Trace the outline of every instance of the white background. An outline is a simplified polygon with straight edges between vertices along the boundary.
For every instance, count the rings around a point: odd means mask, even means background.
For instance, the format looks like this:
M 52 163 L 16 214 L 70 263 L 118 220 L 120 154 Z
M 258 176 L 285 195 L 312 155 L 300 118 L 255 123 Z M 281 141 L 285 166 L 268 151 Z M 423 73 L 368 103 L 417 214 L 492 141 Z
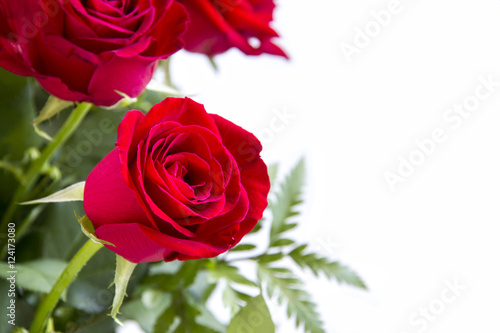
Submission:
M 306 157 L 308 176 L 305 202 L 296 238 L 334 260 L 339 260 L 355 269 L 367 283 L 370 291 L 362 291 L 322 279 L 309 278 L 308 287 L 319 307 L 328 333 L 498 332 L 500 307 L 499 233 L 500 207 L 500 2 L 495 0 L 456 1 L 402 0 L 385 27 L 376 24 L 372 12 L 387 9 L 391 0 L 368 1 L 280 0 L 272 26 L 282 35 L 278 42 L 291 56 L 290 62 L 271 56 L 247 57 L 235 50 L 215 58 L 220 70 L 215 74 L 204 57 L 185 53 L 176 54 L 172 59 L 173 80 L 211 113 L 217 113 L 253 132 L 264 142 L 263 156 L 267 163 L 280 162 L 285 173 L 302 156 Z M 454 105 L 474 101 L 476 89 L 481 84 L 479 77 L 490 78 L 498 84 L 460 124 L 445 117 Z M 408 160 L 411 156 L 421 163 L 391 190 L 385 176 L 388 171 L 397 174 L 402 159 Z M 341 49 L 342 42 L 353 45 L 359 30 L 370 29 L 371 36 L 348 61 Z M 447 138 L 423 158 L 415 141 L 429 140 L 439 128 Z M 277 112 L 292 114 L 294 118 L 268 135 Z M 302 332 L 274 311 L 279 332 Z M 466 290 L 450 291 L 449 283 L 457 283 Z M 421 312 L 427 308 L 432 319 L 425 319 Z

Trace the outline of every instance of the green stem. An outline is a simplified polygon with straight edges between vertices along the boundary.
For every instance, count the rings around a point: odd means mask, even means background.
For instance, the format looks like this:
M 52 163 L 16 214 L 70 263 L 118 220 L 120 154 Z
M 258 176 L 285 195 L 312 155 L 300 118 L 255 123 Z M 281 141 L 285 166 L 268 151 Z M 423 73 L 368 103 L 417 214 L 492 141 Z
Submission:
M 43 168 L 53 155 L 70 137 L 75 131 L 93 105 L 89 103 L 82 102 L 74 109 L 66 121 L 60 129 L 54 138 L 42 151 L 40 157 L 33 162 L 27 172 L 25 178 L 26 182 L 19 185 L 2 219 L 0 226 L 0 233 L 5 233 L 6 227 L 9 222 L 11 222 L 17 208 L 17 204 L 25 199 L 26 196 L 33 186 Z M 4 248 L 5 244 L 3 239 L 1 248 Z M 17 228 L 20 229 L 22 225 Z
M 169 87 L 174 89 L 177 90 L 177 88 L 173 83 L 172 78 L 171 80 L 170 63 L 171 62 L 170 57 L 161 62 L 163 63 L 162 64 L 165 76 L 165 84 Z
M 91 240 L 88 240 L 68 264 L 67 266 L 49 293 L 41 302 L 37 308 L 35 314 L 32 324 L 29 331 L 31 333 L 38 333 L 42 332 L 45 323 L 55 307 L 60 297 L 82 268 L 98 250 L 102 248 L 103 244 L 96 243 Z

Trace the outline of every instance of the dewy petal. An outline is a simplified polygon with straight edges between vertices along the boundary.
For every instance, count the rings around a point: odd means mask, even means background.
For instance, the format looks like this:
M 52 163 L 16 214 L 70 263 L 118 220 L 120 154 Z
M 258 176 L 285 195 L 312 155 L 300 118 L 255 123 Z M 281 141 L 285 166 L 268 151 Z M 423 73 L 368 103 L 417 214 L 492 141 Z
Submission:
M 84 208 L 87 215 L 92 222 L 95 229 L 104 224 L 137 223 L 148 225 L 152 225 L 142 208 L 139 204 L 135 192 L 126 185 L 120 171 L 119 151 L 115 148 L 102 160 L 96 165 L 87 178 L 84 191 Z

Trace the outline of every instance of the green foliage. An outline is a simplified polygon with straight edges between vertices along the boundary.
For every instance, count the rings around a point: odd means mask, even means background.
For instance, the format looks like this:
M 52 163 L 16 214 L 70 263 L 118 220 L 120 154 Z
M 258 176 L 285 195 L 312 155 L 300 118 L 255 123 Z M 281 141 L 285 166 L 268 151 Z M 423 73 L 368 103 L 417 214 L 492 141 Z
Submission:
M 307 246 L 306 244 L 297 247 L 287 254 L 288 256 L 293 259 L 296 264 L 303 269 L 309 268 L 317 278 L 321 272 L 326 275 L 330 279 L 335 278 L 340 283 L 344 283 L 363 289 L 367 288 L 362 279 L 350 268 L 336 261 L 331 261 L 314 253 L 305 253 Z
M 167 308 L 171 308 L 172 300 L 172 294 L 152 289 L 147 289 L 142 292 L 141 297 L 134 299 L 125 302 L 121 309 L 122 315 L 127 318 L 135 320 L 147 332 L 153 332 L 155 325 L 163 325 L 162 322 L 166 321 L 165 325 L 168 325 L 166 318 L 158 319 Z M 162 331 L 167 333 L 167 330 Z
M 173 327 L 177 316 L 175 310 L 173 306 L 168 306 L 165 310 L 157 319 L 153 329 L 153 333 L 162 333 L 169 332 L 171 327 Z
M 81 231 L 81 228 L 75 217 L 75 212 L 79 215 L 83 215 L 83 204 L 80 202 L 68 202 L 70 203 L 45 205 L 45 208 L 33 225 L 29 233 L 34 237 L 38 238 L 43 245 L 37 256 L 52 258 L 56 258 L 68 261 L 85 242 L 86 238 Z M 28 244 L 23 244 L 22 248 L 31 246 Z
M 37 117 L 33 120 L 33 124 L 35 132 L 40 136 L 52 142 L 52 137 L 43 131 L 39 129 L 38 125 L 43 122 L 53 117 L 65 109 L 73 105 L 73 103 L 68 101 L 62 100 L 56 97 L 51 95 L 49 96 L 45 105 L 42 109 Z
M 146 332 L 224 332 L 225 328 L 206 308 L 205 302 L 216 287 L 214 283 L 207 282 L 207 268 L 211 271 L 214 267 L 208 259 L 182 262 L 160 263 L 151 265 L 148 275 L 142 279 L 137 295 L 142 295 L 141 302 L 134 300 L 134 311 L 130 311 L 130 305 L 126 304 L 123 307 L 123 314 L 127 317 L 137 320 Z M 169 302 L 158 311 L 158 306 L 148 315 L 149 321 L 138 319 L 137 311 L 143 314 L 142 308 L 154 306 L 145 300 L 144 293 L 150 294 L 154 292 L 156 300 L 168 298 Z M 222 275 L 232 277 L 240 282 L 248 283 L 235 275 L 233 268 L 225 268 Z
M 41 140 L 34 132 L 31 122 L 35 116 L 36 110 L 34 100 L 34 84 L 33 80 L 15 75 L 0 68 L 0 133 L 2 134 L 0 138 L 0 159 L 7 157 L 14 160 L 20 160 L 23 156 L 24 151 L 28 148 L 39 144 Z
M 281 184 L 278 190 L 274 192 L 275 197 L 271 200 L 269 205 L 271 213 L 273 217 L 270 234 L 270 247 L 276 246 L 276 242 L 280 240 L 282 234 L 296 227 L 298 223 L 293 223 L 288 220 L 293 217 L 298 215 L 297 206 L 302 202 L 301 198 L 305 175 L 305 164 L 303 159 L 301 159 Z
M 295 319 L 297 327 L 302 325 L 305 331 L 313 333 L 324 332 L 322 321 L 310 294 L 304 288 L 304 282 L 297 278 L 291 269 L 280 264 L 285 258 L 289 258 L 301 269 L 309 269 L 317 278 L 321 272 L 329 279 L 335 278 L 339 282 L 366 289 L 365 284 L 357 274 L 346 266 L 314 253 L 306 252 L 307 245 L 297 246 L 295 241 L 287 236 L 287 231 L 294 229 L 298 224 L 292 220 L 299 215 L 298 207 L 302 202 L 301 198 L 305 175 L 305 164 L 302 158 L 280 184 L 276 182 L 278 168 L 272 165 L 269 169 L 272 186 L 269 209 L 271 214 L 271 222 L 268 248 L 264 253 L 247 258 L 257 263 L 257 271 L 258 285 L 262 288 L 266 285 L 266 293 L 271 298 L 275 298 L 279 304 L 286 304 L 288 317 Z M 227 283 L 223 292 L 224 303 L 235 312 L 245 303 L 249 302 L 249 296 L 243 297 Z M 254 251 L 255 247 L 244 245 L 232 251 L 239 253 L 247 249 Z M 233 270 L 234 275 L 239 272 Z M 262 226 L 262 220 L 258 224 Z
M 223 331 L 215 329 L 211 324 L 208 324 L 206 317 L 204 323 L 199 322 L 199 318 L 202 313 L 199 306 L 189 294 L 182 290 L 178 290 L 172 294 L 172 302 L 160 315 L 157 319 L 152 332 L 155 333 L 164 333 L 168 332 L 177 333 L 217 333 Z M 215 328 L 218 325 L 223 328 L 220 324 L 214 324 Z
M 256 283 L 248 279 L 244 276 L 240 272 L 237 267 L 232 266 L 225 263 L 219 263 L 216 268 L 210 271 L 212 275 L 215 279 L 223 278 L 230 282 L 234 283 L 248 286 L 253 287 L 257 287 Z
M 275 185 L 278 173 L 279 168 L 277 163 L 272 164 L 268 165 L 268 174 L 270 179 L 271 185 L 271 192 L 274 188 L 274 184 Z
M 66 262 L 60 260 L 50 259 L 42 259 L 29 262 L 16 264 L 14 269 L 17 271 L 16 278 L 16 286 L 31 291 L 46 293 L 50 291 L 55 282 L 66 266 Z M 5 278 L 9 278 L 11 269 L 10 269 L 8 264 L 4 262 L 0 262 L 0 277 Z
M 94 107 L 85 118 L 80 125 L 78 129 L 58 153 L 54 160 L 54 166 L 60 169 L 64 177 L 61 185 L 67 185 L 86 180 L 89 173 L 101 159 L 114 149 L 117 136 L 117 128 L 127 109 L 119 109 L 110 110 Z M 56 120 L 51 120 L 51 125 L 55 125 Z
M 295 318 L 296 326 L 304 325 L 305 332 L 318 333 L 325 332 L 322 327 L 323 323 L 318 312 L 316 310 L 316 306 L 312 301 L 312 297 L 304 290 L 304 286 L 302 281 L 295 277 L 292 271 L 284 267 L 274 267 L 259 263 L 258 268 L 258 274 L 259 280 L 265 283 L 267 287 L 266 289 L 267 295 L 271 298 L 276 297 L 279 304 L 285 303 L 287 307 L 287 315 L 291 318 Z
M 21 327 L 29 327 L 32 321 L 34 308 L 25 299 L 20 297 L 19 292 L 16 296 L 16 326 Z M 11 297 L 8 297 L 8 291 L 10 288 L 10 282 L 2 277 L 0 280 L 0 291 L 4 294 L 0 298 L 0 307 L 5 310 L 10 304 Z M 4 312 L 2 320 L 0 320 L 0 332 L 5 333 L 11 333 L 15 327 L 8 323 L 9 317 L 7 317 L 7 312 Z
M 229 250 L 234 252 L 243 251 L 248 251 L 252 250 L 256 248 L 256 246 L 252 244 L 240 244 Z
M 233 318 L 228 326 L 227 333 L 251 332 L 268 333 L 275 333 L 275 327 L 265 301 L 262 295 L 249 299 L 246 306 L 235 316 Z
M 0 166 L 0 212 L 5 212 L 6 208 L 12 197 L 13 191 L 24 178 L 25 165 L 29 162 L 28 155 L 24 153 L 30 148 L 37 147 L 42 143 L 42 139 L 35 134 L 31 122 L 36 114 L 36 110 L 34 100 L 34 81 L 28 78 L 15 75 L 0 68 Z M 0 235 L 0 244 L 4 237 L 3 231 Z
M 198 272 L 206 263 L 204 260 L 199 260 L 195 261 L 186 261 L 176 270 L 169 273 L 163 273 L 163 270 L 155 270 L 155 265 L 153 265 L 149 275 L 144 278 L 141 284 L 145 286 L 151 287 L 166 291 L 173 291 L 182 288 L 187 288 L 193 284 Z M 160 274 L 154 274 L 155 271 Z

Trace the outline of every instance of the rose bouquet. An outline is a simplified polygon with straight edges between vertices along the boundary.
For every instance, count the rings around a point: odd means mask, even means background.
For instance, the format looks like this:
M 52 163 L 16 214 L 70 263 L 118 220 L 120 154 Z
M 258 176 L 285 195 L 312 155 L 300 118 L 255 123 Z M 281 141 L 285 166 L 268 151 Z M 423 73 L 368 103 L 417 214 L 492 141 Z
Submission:
M 289 231 L 295 228 L 305 174 L 305 161 L 301 161 L 283 178 L 279 180 L 277 164 L 266 165 L 260 155 L 263 146 L 253 134 L 166 85 L 161 91 L 146 89 L 154 75 L 167 69 L 168 57 L 181 49 L 213 57 L 234 47 L 251 56 L 265 53 L 287 58 L 285 52 L 273 41 L 279 35 L 270 26 L 275 3 L 270 0 L 141 0 L 131 1 L 79 0 L 0 1 L 0 144 L 0 208 L 2 213 L 0 237 L 1 307 L 7 311 L 0 322 L 1 332 L 111 332 L 125 320 L 135 320 L 145 332 L 275 332 L 268 304 L 284 304 L 288 316 L 307 332 L 323 332 L 321 317 L 296 270 L 305 270 L 365 289 L 363 281 L 348 267 L 313 252 L 289 237 Z M 220 297 L 231 315 L 228 321 L 223 321 L 209 300 Z

